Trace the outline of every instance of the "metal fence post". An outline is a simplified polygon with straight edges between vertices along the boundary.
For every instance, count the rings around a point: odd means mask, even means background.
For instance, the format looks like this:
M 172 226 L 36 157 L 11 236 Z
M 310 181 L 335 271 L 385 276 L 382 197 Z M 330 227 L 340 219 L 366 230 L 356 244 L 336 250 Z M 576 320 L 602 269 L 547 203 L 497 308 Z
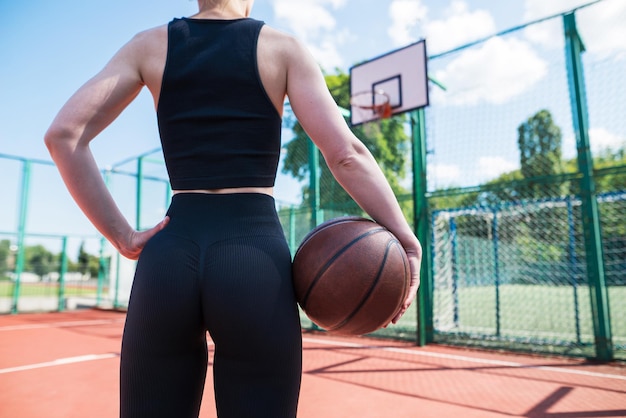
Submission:
M 172 190 L 169 182 L 167 181 L 163 184 L 165 184 L 165 206 L 166 212 L 171 203 L 172 197 Z
M 572 116 L 577 145 L 578 163 L 579 170 L 582 175 L 580 183 L 582 206 L 582 221 L 585 240 L 585 245 L 587 272 L 589 280 L 596 353 L 597 359 L 601 361 L 610 361 L 613 357 L 613 352 L 609 308 L 608 291 L 606 286 L 603 259 L 602 239 L 601 234 L 596 190 L 593 178 L 593 162 L 591 154 L 588 131 L 589 127 L 587 107 L 587 102 L 581 53 L 585 51 L 584 45 L 578 33 L 574 12 L 563 15 L 567 70 Z
M 137 168 L 136 191 L 136 229 L 139 230 L 141 229 L 141 215 L 142 203 L 141 199 L 142 195 L 143 170 L 143 162 L 144 156 L 137 157 Z
M 500 262 L 500 255 L 498 230 L 498 206 L 493 209 L 492 229 L 491 234 L 492 234 L 494 265 L 494 279 L 495 297 L 496 331 L 496 336 L 501 336 L 501 293 L 500 295 L 501 287 Z
M 570 280 L 573 291 L 573 297 L 575 321 L 576 342 L 581 345 L 580 314 L 580 306 L 578 298 L 578 274 L 579 270 L 578 266 L 578 262 L 576 254 L 575 227 L 572 199 L 569 195 L 567 199 L 568 229 L 568 259 L 570 275 Z
M 121 254 L 118 252 L 115 253 L 116 261 L 116 276 L 114 292 L 113 301 L 113 308 L 117 309 L 120 305 L 119 304 L 119 292 L 120 270 Z
M 20 205 L 18 225 L 17 244 L 18 248 L 16 257 L 15 276 L 15 281 L 13 291 L 13 296 L 11 312 L 14 314 L 18 312 L 18 302 L 20 294 L 21 276 L 24 269 L 25 261 L 25 235 L 29 195 L 29 188 L 31 169 L 31 163 L 28 159 L 22 161 L 23 166 Z
M 424 109 L 419 109 L 410 113 L 412 138 L 413 184 L 413 213 L 414 229 L 423 249 L 421 269 L 421 280 L 416 303 L 418 303 L 417 316 L 417 344 L 422 346 L 434 340 L 433 311 L 433 285 L 431 243 L 430 245 L 431 233 L 429 229 L 429 222 L 428 203 L 426 195 L 427 191 L 426 170 L 426 140 L 425 113 Z
M 319 151 L 313 142 L 309 138 L 308 142 L 309 164 L 309 172 L 310 176 L 309 189 L 310 197 L 309 195 L 311 214 L 311 228 L 316 227 L 321 221 L 320 212 L 320 194 L 319 175 L 320 171 L 319 164 Z
M 294 254 L 296 250 L 296 230 L 295 232 L 296 226 L 296 216 L 294 204 L 289 207 L 289 247 L 292 251 Z
M 458 241 L 455 217 L 451 216 L 449 224 L 450 225 L 451 245 L 451 256 L 452 284 L 453 306 L 453 319 L 454 325 L 457 329 L 459 326 L 459 281 Z
M 100 237 L 99 258 L 99 263 L 97 283 L 96 301 L 96 305 L 100 306 L 102 301 L 102 297 L 104 285 L 104 282 L 106 278 L 106 272 L 108 268 L 105 258 L 105 253 L 106 239 L 102 236 Z M 103 172 L 103 177 L 106 187 L 110 189 L 111 173 L 110 169 Z
M 66 309 L 65 296 L 65 278 L 67 271 L 68 267 L 67 246 L 67 235 L 62 238 L 62 246 L 60 264 L 59 280 L 58 297 L 58 311 L 62 312 Z

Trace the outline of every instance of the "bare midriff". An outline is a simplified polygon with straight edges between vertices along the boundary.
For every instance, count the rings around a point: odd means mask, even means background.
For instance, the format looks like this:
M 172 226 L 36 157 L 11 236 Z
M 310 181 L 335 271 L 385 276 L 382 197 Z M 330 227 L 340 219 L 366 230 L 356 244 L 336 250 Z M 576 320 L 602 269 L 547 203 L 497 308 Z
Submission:
M 183 193 L 191 193 L 214 194 L 222 194 L 245 193 L 257 193 L 266 194 L 273 197 L 273 187 L 240 187 L 238 188 L 207 189 L 178 190 L 173 191 L 174 194 Z

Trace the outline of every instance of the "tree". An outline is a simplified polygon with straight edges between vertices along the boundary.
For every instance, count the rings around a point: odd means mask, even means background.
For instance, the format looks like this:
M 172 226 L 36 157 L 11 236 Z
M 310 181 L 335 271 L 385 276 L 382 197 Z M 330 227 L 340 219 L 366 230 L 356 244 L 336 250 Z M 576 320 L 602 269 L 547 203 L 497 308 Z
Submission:
M 85 275 L 87 273 L 89 266 L 89 260 L 90 256 L 84 249 L 84 242 L 81 242 L 77 258 L 78 270 L 81 274 Z
M 622 168 L 626 166 L 626 148 L 619 148 L 617 149 L 604 149 L 597 153 L 593 157 L 593 167 L 596 171 L 600 170 L 604 171 L 600 174 L 598 173 L 594 175 L 595 188 L 597 194 L 626 190 L 626 174 Z M 578 171 L 578 160 L 575 158 L 564 163 L 568 171 Z M 579 182 L 573 182 L 571 189 L 571 194 L 580 194 Z
M 2 280 L 5 276 L 8 271 L 9 265 L 9 257 L 11 253 L 10 250 L 10 240 L 1 240 L 0 243 L 0 280 Z
M 358 127 L 351 128 L 355 135 L 360 138 L 376 159 L 395 193 L 399 195 L 409 192 L 400 183 L 405 175 L 406 160 L 405 156 L 409 138 L 403 129 L 404 118 L 400 116 Z M 301 125 L 295 119 L 291 128 L 295 136 L 286 146 L 286 154 L 282 172 L 290 175 L 299 180 L 303 180 L 309 175 L 309 139 Z M 324 160 L 320 157 L 320 172 L 321 208 L 342 211 L 348 213 L 358 214 L 362 212 L 338 183 L 334 179 Z M 335 75 L 326 75 L 325 79 L 331 94 L 339 106 L 348 108 L 350 100 L 349 85 L 349 75 L 340 71 Z M 303 188 L 303 204 L 309 200 L 309 190 L 308 185 Z M 406 215 L 410 215 L 410 202 L 402 207 Z
M 501 174 L 499 177 L 488 182 L 483 186 L 477 196 L 475 205 L 486 206 L 501 204 L 499 203 L 566 195 L 569 183 L 554 183 L 554 176 L 564 172 L 563 167 L 561 146 L 562 140 L 561 129 L 554 123 L 551 113 L 545 109 L 539 111 L 518 126 L 518 147 L 520 155 L 520 169 Z
M 57 257 L 41 245 L 36 245 L 34 246 L 27 246 L 25 249 L 25 270 L 30 271 L 41 277 L 51 272 L 56 270 L 58 266 Z
M 561 195 L 560 186 L 555 190 L 542 183 L 539 178 L 562 173 L 561 148 L 562 137 L 561 130 L 554 122 L 551 113 L 544 108 L 518 126 L 518 146 L 520 153 L 521 172 L 525 180 L 532 180 L 520 191 L 527 198 L 532 198 Z
M 68 265 L 68 271 L 77 271 L 84 275 L 88 274 L 92 278 L 98 277 L 98 275 L 100 268 L 100 258 L 85 251 L 84 246 L 84 242 L 81 242 L 78 253 L 77 260 L 76 264 L 69 262 Z

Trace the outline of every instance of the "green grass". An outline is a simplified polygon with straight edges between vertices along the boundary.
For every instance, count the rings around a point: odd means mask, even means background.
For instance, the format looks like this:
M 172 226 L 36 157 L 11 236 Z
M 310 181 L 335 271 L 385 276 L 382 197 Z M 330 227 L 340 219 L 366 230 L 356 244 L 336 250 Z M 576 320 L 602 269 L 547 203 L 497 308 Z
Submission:
M 59 293 L 59 283 L 20 283 L 20 296 L 27 297 L 56 297 Z M 65 296 L 95 296 L 97 293 L 97 288 L 93 283 L 79 284 L 72 283 L 65 286 L 64 292 Z M 14 287 L 14 283 L 9 281 L 0 281 L 0 297 L 13 297 Z M 106 292 L 108 291 L 105 287 L 102 292 Z
M 499 288 L 500 334 L 516 337 L 530 337 L 552 339 L 577 339 L 577 328 L 581 342 L 591 343 L 594 341 L 589 287 L 579 286 L 576 291 L 578 307 L 578 326 L 574 291 L 572 287 L 562 286 L 516 285 L 504 285 Z M 450 290 L 446 289 L 436 292 L 436 309 L 435 317 L 439 317 L 440 323 L 454 328 L 453 318 L 455 304 L 458 311 L 458 322 L 455 331 L 492 335 L 496 333 L 497 318 L 495 287 L 485 286 L 458 289 L 458 303 L 455 303 Z M 626 286 L 609 287 L 609 296 L 613 337 L 617 343 L 626 344 Z
M 500 336 L 520 340 L 528 340 L 561 341 L 593 345 L 594 340 L 589 287 L 581 286 L 576 289 L 578 308 L 578 325 L 576 315 L 573 287 L 561 286 L 517 285 L 502 285 L 499 290 L 500 294 Z M 459 288 L 458 293 L 458 324 L 454 324 L 454 302 L 450 289 L 435 290 L 435 329 L 439 332 L 465 333 L 477 336 L 496 336 L 496 292 L 493 286 Z M 611 322 L 614 344 L 622 346 L 626 345 L 626 286 L 621 286 L 609 287 Z M 376 333 L 376 334 L 400 337 L 415 335 L 417 320 L 417 300 L 398 323 Z M 311 323 L 302 312 L 301 317 L 303 327 L 310 328 Z
M 594 340 L 589 288 L 585 286 L 578 287 L 576 292 L 578 305 L 578 326 L 576 320 L 576 314 L 573 288 L 564 286 L 516 285 L 502 285 L 500 289 L 500 336 L 518 339 L 579 342 L 583 344 L 592 344 Z M 454 311 L 455 303 L 450 289 L 436 289 L 435 294 L 435 331 L 442 332 L 468 333 L 473 335 L 496 336 L 496 297 L 495 286 L 459 288 L 457 304 L 458 323 L 454 323 Z M 621 346 L 626 345 L 626 286 L 613 286 L 608 289 L 610 306 L 612 331 L 614 344 Z M 398 323 L 376 334 L 406 338 L 414 336 L 417 323 L 417 302 L 416 300 Z M 57 297 L 59 292 L 58 283 L 22 283 L 20 287 L 20 295 L 24 297 Z M 97 288 L 95 282 L 66 284 L 65 296 L 96 296 Z M 14 285 L 11 281 L 0 281 L 0 297 L 13 297 Z M 306 328 L 311 328 L 311 323 L 302 312 L 302 325 Z M 108 292 L 106 287 L 103 292 Z

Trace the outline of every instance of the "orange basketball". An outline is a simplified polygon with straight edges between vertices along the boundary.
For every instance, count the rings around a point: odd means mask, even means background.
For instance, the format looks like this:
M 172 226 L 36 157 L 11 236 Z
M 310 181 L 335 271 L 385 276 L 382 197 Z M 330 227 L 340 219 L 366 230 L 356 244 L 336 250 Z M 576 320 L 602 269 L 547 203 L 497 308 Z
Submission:
M 296 297 L 301 308 L 315 324 L 332 333 L 348 335 L 361 335 L 370 333 L 388 324 L 399 310 L 409 291 L 410 273 L 408 259 L 404 250 L 395 236 L 385 228 L 371 220 L 358 217 L 341 217 L 322 223 L 307 235 L 294 256 L 293 267 L 293 278 Z

